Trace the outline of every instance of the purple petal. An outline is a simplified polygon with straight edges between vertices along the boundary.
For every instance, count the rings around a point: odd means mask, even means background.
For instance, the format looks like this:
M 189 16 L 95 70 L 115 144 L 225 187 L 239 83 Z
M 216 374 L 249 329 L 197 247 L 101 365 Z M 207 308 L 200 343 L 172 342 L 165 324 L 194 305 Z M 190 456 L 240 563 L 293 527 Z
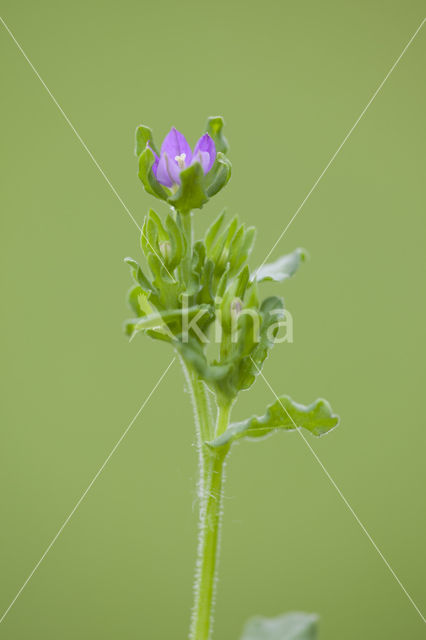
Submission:
M 185 163 L 187 167 L 191 163 L 192 155 L 191 149 L 183 134 L 182 134 L 173 127 L 163 141 L 161 149 L 161 155 L 167 153 L 170 159 L 174 161 L 175 157 L 185 154 Z
M 173 184 L 180 184 L 180 170 L 176 162 L 170 158 L 166 152 L 164 154 L 162 151 L 161 155 L 156 172 L 156 177 L 158 181 L 165 186 L 169 187 L 169 188 L 173 186 Z
M 160 159 L 159 157 L 154 150 L 153 150 L 148 141 L 146 146 L 151 150 L 155 158 L 154 165 L 153 163 L 152 170 L 154 174 L 156 178 L 157 176 L 157 170 Z
M 206 174 L 210 169 L 212 165 L 210 155 L 207 151 L 203 151 L 199 150 L 196 155 L 195 152 L 191 164 L 195 164 L 193 163 L 198 162 L 201 164 L 204 174 Z
M 200 151 L 209 153 L 209 160 L 205 168 L 202 162 L 204 172 L 207 173 L 212 167 L 216 158 L 216 153 L 215 144 L 211 137 L 206 133 L 199 139 L 194 149 L 194 158 Z

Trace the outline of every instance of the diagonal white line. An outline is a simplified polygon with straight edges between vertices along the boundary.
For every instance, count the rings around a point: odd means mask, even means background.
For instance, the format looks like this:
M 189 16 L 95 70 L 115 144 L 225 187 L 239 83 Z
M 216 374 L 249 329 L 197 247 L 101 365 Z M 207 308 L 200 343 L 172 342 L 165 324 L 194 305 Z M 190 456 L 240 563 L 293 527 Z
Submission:
M 263 266 L 279 243 L 318 185 L 353 132 L 367 111 L 402 58 L 422 28 L 426 20 L 426 18 L 424 18 L 398 57 L 395 61 L 383 80 L 378 87 L 362 111 L 353 125 L 350 129 L 337 149 L 330 159 L 321 173 L 313 185 L 280 235 L 258 269 L 259 269 Z
M 425 624 L 426 620 L 422 613 L 381 551 L 364 525 L 344 495 L 341 490 L 320 459 L 301 430 L 302 428 L 297 425 L 264 375 L 252 358 L 251 359 L 258 372 L 268 387 L 287 415 L 294 426 L 297 432 L 302 438 L 308 448 L 320 466 L 330 482 L 335 489 L 346 506 L 374 548 L 381 558 L 396 581 Z
M 153 252 L 159 260 L 172 280 L 176 282 L 175 278 L 169 271 L 161 258 L 155 250 L 125 203 L 96 159 L 91 151 L 80 135 L 43 79 L 40 74 L 27 55 L 2 17 L 0 15 L 0 20 L 4 27 L 31 68 L 56 106 L 92 161 L 107 183 L 115 196 L 123 207 L 131 219 L 143 235 Z
M 49 544 L 41 557 L 3 614 L 0 619 L 0 624 L 3 622 L 9 612 L 16 602 L 55 543 L 83 501 L 98 478 L 122 442 L 148 402 L 160 384 L 174 362 L 176 358 L 174 357 L 158 380 L 153 388 L 146 398 L 141 406 L 101 466 L 67 517 L 54 537 Z

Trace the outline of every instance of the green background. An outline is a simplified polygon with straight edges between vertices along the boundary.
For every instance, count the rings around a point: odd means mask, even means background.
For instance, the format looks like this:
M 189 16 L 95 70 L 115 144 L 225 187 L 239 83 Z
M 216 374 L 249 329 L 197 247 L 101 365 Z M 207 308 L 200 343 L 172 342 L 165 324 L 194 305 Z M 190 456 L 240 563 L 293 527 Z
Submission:
M 423 18 L 423 2 L 276 2 L 187 2 L 20 2 L 5 0 L 2 16 L 139 223 L 150 205 L 164 214 L 165 205 L 153 202 L 138 183 L 133 147 L 133 129 L 141 122 L 153 127 L 158 141 L 175 124 L 193 143 L 202 132 L 206 116 L 220 114 L 225 117 L 234 171 L 230 185 L 196 216 L 200 231 L 224 205 L 260 230 L 251 265 L 261 262 Z M 123 256 L 140 257 L 136 228 L 5 30 L 1 27 L 2 93 L 1 223 L 2 333 L 0 609 L 6 608 L 172 358 L 168 347 L 139 337 L 129 345 L 122 333 L 130 277 Z M 342 425 L 327 438 L 308 440 L 419 607 L 425 606 L 424 547 L 426 520 L 424 505 L 424 211 L 424 142 L 426 30 L 425 26 L 275 251 L 274 257 L 303 245 L 312 257 L 293 280 L 280 286 L 294 318 L 294 344 L 277 347 L 264 372 L 274 389 L 304 403 L 324 395 L 342 416 Z M 191 409 L 176 362 L 0 627 L 0 637 L 9 640 L 186 638 L 189 620 L 196 535 L 196 460 Z M 423 638 L 425 625 L 302 440 L 295 434 L 237 446 L 229 461 L 215 638 L 237 640 L 245 620 L 253 614 L 275 615 L 289 609 L 320 612 L 322 640 Z M 240 419 L 274 401 L 270 391 L 260 379 L 252 391 L 243 395 L 234 414 Z

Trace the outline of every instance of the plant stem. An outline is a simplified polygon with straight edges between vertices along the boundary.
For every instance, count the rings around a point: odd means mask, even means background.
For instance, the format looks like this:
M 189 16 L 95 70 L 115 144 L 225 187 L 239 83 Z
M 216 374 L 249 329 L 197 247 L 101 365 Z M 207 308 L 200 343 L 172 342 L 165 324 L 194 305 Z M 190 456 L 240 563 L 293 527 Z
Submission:
M 213 609 L 220 537 L 225 460 L 229 449 L 227 448 L 215 451 L 209 448 L 203 441 L 201 447 L 201 453 L 202 463 L 200 471 L 200 489 L 200 517 L 197 561 L 195 581 L 195 597 L 190 632 L 190 640 L 210 640 L 213 626 Z M 230 406 L 219 407 L 216 433 L 226 429 L 229 418 Z
M 181 221 L 183 230 L 187 243 L 187 255 L 188 257 L 192 256 L 193 231 L 192 226 L 192 211 L 185 214 L 181 214 Z
M 224 433 L 229 424 L 230 419 L 230 415 L 234 401 L 230 401 L 223 404 L 219 404 L 219 406 L 217 418 L 217 422 L 215 430 L 215 438 Z
M 189 212 L 185 214 L 178 213 L 181 222 L 182 230 L 186 240 L 186 254 L 185 258 L 182 263 L 182 272 L 183 280 L 188 287 L 191 273 L 192 249 L 193 251 L 193 235 L 192 212 Z

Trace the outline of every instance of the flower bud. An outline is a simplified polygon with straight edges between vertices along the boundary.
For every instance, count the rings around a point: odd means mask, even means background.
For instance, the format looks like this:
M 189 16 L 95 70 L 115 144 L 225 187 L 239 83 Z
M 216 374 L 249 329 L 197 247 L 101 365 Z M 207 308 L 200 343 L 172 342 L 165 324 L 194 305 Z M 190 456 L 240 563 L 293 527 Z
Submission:
M 171 243 L 167 241 L 164 241 L 159 243 L 159 248 L 162 256 L 166 262 L 169 262 L 172 256 L 172 250 Z

